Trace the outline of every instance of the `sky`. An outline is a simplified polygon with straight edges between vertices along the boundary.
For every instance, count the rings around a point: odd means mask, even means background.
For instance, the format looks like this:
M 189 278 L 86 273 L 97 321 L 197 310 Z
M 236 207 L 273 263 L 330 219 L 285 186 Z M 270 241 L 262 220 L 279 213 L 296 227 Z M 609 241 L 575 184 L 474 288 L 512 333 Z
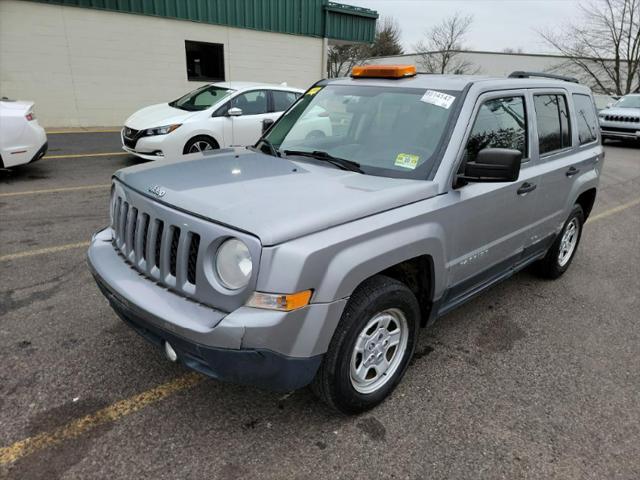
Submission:
M 341 3 L 369 8 L 378 11 L 381 17 L 388 16 L 395 18 L 401 27 L 403 46 L 406 54 L 415 51 L 412 47 L 423 35 L 425 30 L 437 23 L 443 18 L 456 12 L 473 15 L 474 19 L 471 30 L 465 41 L 466 48 L 473 50 L 501 51 L 505 48 L 521 49 L 528 53 L 554 53 L 540 38 L 536 30 L 551 28 L 559 30 L 566 21 L 578 18 L 578 0 L 332 0 Z

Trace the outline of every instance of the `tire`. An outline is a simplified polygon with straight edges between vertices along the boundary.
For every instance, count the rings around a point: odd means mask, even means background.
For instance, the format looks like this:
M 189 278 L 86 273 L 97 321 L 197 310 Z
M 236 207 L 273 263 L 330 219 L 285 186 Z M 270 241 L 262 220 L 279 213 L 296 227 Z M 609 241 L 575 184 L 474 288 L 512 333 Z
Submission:
M 543 259 L 536 263 L 535 267 L 535 271 L 540 277 L 551 279 L 557 279 L 567 271 L 578 249 L 584 223 L 584 213 L 582 207 L 576 204 L 564 225 L 562 230 L 552 245 Z M 568 232 L 573 228 L 574 230 L 573 236 Z M 571 243 L 564 243 L 564 239 Z M 564 252 L 562 256 L 560 252 Z
M 382 402 L 393 390 L 402 378 L 413 355 L 418 334 L 420 313 L 418 302 L 414 294 L 403 283 L 382 275 L 377 275 L 367 280 L 356 289 L 346 306 L 327 352 L 312 384 L 312 391 L 329 406 L 345 414 L 356 414 L 370 409 Z M 365 364 L 373 359 L 374 363 Z M 365 358 L 361 352 L 368 354 Z M 356 371 L 360 372 L 357 379 Z
M 212 138 L 205 135 L 202 135 L 191 138 L 186 144 L 183 151 L 183 154 L 195 153 L 219 149 L 219 145 L 216 140 Z

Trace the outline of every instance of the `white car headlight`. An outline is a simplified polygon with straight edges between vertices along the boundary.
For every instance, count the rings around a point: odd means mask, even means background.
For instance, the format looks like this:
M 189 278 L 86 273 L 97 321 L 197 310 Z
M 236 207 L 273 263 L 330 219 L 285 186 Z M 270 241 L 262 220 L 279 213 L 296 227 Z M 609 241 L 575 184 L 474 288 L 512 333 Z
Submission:
M 144 136 L 148 136 L 165 135 L 175 130 L 181 126 L 181 124 L 175 124 L 169 125 L 148 129 L 144 131 Z
M 219 279 L 226 288 L 233 290 L 237 290 L 247 285 L 251 277 L 253 264 L 248 247 L 240 239 L 232 238 L 224 242 L 218 249 L 215 261 L 216 272 Z

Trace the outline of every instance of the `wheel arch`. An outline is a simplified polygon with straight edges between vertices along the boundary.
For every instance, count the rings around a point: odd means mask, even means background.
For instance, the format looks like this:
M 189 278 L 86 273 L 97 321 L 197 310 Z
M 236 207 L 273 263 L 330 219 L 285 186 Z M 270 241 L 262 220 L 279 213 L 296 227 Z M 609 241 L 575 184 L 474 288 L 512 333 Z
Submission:
M 575 204 L 579 204 L 583 209 L 585 221 L 589 217 L 595 202 L 597 192 L 597 188 L 594 187 L 580 193 L 575 202 Z

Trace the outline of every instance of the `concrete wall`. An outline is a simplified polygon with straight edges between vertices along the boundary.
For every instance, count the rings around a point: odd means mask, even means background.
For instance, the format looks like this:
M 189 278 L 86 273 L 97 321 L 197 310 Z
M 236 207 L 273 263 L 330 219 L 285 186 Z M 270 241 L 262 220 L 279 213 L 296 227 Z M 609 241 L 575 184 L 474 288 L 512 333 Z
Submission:
M 187 81 L 184 40 L 224 43 L 226 80 L 255 81 L 277 83 L 286 82 L 292 86 L 304 88 L 325 75 L 322 39 L 241 29 L 139 15 L 108 12 L 72 7 L 65 7 L 14 0 L 0 0 L 0 95 L 15 99 L 36 101 L 35 112 L 44 126 L 118 126 L 134 111 L 143 106 L 173 100 L 203 83 Z

